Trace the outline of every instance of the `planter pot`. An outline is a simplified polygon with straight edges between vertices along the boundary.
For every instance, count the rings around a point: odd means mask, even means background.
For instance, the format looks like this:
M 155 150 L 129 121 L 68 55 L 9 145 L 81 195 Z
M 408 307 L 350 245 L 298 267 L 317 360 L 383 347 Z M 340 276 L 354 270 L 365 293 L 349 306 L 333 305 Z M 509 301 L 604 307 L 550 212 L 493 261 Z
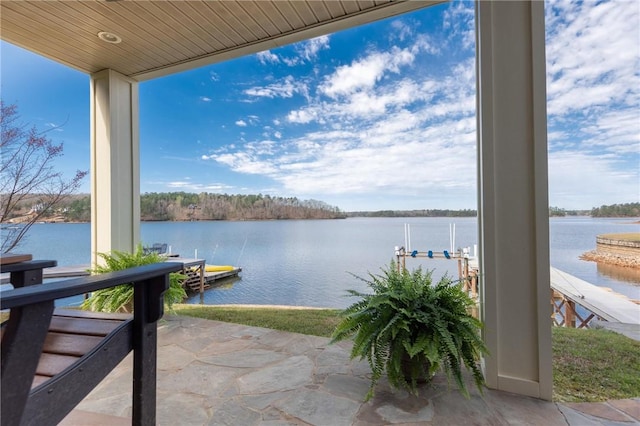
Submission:
M 407 382 L 411 382 L 414 378 L 417 384 L 422 384 L 429 383 L 433 378 L 435 374 L 429 372 L 431 366 L 430 362 L 426 360 L 422 361 L 416 358 L 412 359 L 405 353 L 401 361 L 401 367 L 404 377 Z

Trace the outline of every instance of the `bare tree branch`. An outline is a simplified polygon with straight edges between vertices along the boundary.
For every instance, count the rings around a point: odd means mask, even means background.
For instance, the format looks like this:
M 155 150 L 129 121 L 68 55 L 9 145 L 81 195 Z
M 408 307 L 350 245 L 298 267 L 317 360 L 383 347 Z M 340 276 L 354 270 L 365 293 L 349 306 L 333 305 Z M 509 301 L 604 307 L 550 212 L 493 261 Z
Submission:
M 54 166 L 55 159 L 63 155 L 63 144 L 57 144 L 45 136 L 51 129 L 39 132 L 36 128 L 20 123 L 17 105 L 6 105 L 0 100 L 0 131 L 1 135 L 0 146 L 0 223 L 10 223 L 28 197 L 38 196 L 37 209 L 33 209 L 26 218 L 10 227 L 3 229 L 0 252 L 5 253 L 17 247 L 25 236 L 33 224 L 52 212 L 61 201 L 78 189 L 83 179 L 89 173 L 85 171 L 77 171 L 74 177 L 69 180 L 64 179 L 61 172 L 57 171 Z

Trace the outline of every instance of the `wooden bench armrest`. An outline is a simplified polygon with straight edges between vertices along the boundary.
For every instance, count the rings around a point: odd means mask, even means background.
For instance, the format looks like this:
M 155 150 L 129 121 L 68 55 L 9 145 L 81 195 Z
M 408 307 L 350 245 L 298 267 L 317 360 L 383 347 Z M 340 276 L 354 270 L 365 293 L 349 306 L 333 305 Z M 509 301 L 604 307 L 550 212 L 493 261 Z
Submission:
M 125 270 L 49 283 L 42 285 L 22 287 L 0 292 L 0 310 L 9 309 L 68 297 L 83 294 L 132 282 L 139 282 L 162 275 L 182 270 L 182 264 L 175 262 L 162 262 L 138 267 Z
M 0 265 L 0 273 L 10 273 L 10 281 L 14 288 L 17 288 L 42 283 L 43 279 L 43 269 L 57 266 L 57 262 L 52 260 L 29 260 L 16 263 L 9 263 Z
M 29 271 L 39 269 L 47 268 L 57 266 L 57 261 L 49 260 L 30 260 L 17 263 L 4 264 L 0 265 L 0 272 L 5 273 Z

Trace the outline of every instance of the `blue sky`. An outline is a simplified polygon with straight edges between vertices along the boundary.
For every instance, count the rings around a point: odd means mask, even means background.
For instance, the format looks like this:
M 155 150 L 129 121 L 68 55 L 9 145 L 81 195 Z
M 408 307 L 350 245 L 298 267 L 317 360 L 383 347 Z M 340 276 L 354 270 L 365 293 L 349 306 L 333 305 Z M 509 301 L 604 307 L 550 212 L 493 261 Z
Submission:
M 140 84 L 141 192 L 259 193 L 321 200 L 346 210 L 449 208 L 476 208 L 475 57 L 473 4 L 454 2 L 327 36 Z M 550 204 L 569 209 L 589 209 L 597 205 L 640 201 L 640 2 L 616 0 L 608 2 L 546 1 L 548 121 Z M 69 177 L 77 169 L 89 170 L 89 77 L 2 41 L 0 45 L 2 100 L 18 104 L 22 120 L 43 129 L 56 127 L 49 135 L 66 148 L 57 165 Z M 89 192 L 89 178 L 80 190 Z

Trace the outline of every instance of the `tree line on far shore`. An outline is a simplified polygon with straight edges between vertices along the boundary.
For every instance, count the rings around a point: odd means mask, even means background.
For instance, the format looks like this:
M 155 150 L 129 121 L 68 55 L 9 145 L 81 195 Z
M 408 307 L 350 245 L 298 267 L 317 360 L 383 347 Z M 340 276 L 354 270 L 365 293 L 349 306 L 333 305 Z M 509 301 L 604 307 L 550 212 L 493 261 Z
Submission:
M 170 193 L 146 193 L 140 195 L 140 212 L 142 221 L 184 221 L 207 220 L 251 220 L 306 219 L 330 219 L 345 218 L 346 214 L 338 208 L 317 200 L 302 200 L 295 197 L 278 197 L 267 195 L 223 194 L 172 192 Z M 89 194 L 75 194 L 58 203 L 55 209 L 48 211 L 41 215 L 41 221 L 50 221 L 87 222 L 91 220 L 91 200 Z M 13 213 L 14 218 L 27 217 L 35 213 L 40 206 L 37 194 L 27 198 Z
M 384 210 L 374 211 L 359 211 L 343 212 L 339 208 L 317 200 L 304 200 L 294 197 L 280 197 L 267 195 L 225 194 L 172 192 L 170 193 L 149 193 L 141 194 L 140 202 L 141 220 L 146 221 L 236 220 L 275 220 L 298 219 L 332 219 L 354 217 L 477 217 L 477 210 L 471 209 L 454 210 L 450 209 Z M 40 221 L 87 222 L 91 220 L 91 202 L 89 194 L 73 194 L 60 201 L 54 210 L 38 212 Z M 566 210 L 559 207 L 549 207 L 549 217 L 578 216 L 605 217 L 640 217 L 640 203 L 604 205 L 587 210 Z M 41 206 L 38 195 L 32 195 L 24 198 L 7 219 L 24 217 L 34 214 Z
M 420 209 L 418 210 L 391 210 L 369 211 L 355 211 L 346 213 L 348 217 L 477 217 L 477 211 L 469 209 L 458 210 L 442 209 Z
M 549 207 L 549 213 L 550 217 L 579 216 L 604 217 L 640 217 L 640 203 L 624 203 L 620 204 L 604 205 L 598 207 L 594 207 L 590 210 L 567 210 L 557 207 Z
M 594 207 L 589 214 L 593 217 L 640 217 L 640 201 L 635 203 L 616 204 L 610 205 L 603 205 L 599 207 Z
M 240 194 L 231 195 L 224 194 L 172 192 L 174 193 L 148 193 L 141 195 L 140 203 L 141 219 L 149 221 L 222 220 L 271 220 L 294 219 L 337 219 L 346 217 L 339 208 L 318 200 L 302 200 L 295 197 L 282 197 L 266 195 Z

